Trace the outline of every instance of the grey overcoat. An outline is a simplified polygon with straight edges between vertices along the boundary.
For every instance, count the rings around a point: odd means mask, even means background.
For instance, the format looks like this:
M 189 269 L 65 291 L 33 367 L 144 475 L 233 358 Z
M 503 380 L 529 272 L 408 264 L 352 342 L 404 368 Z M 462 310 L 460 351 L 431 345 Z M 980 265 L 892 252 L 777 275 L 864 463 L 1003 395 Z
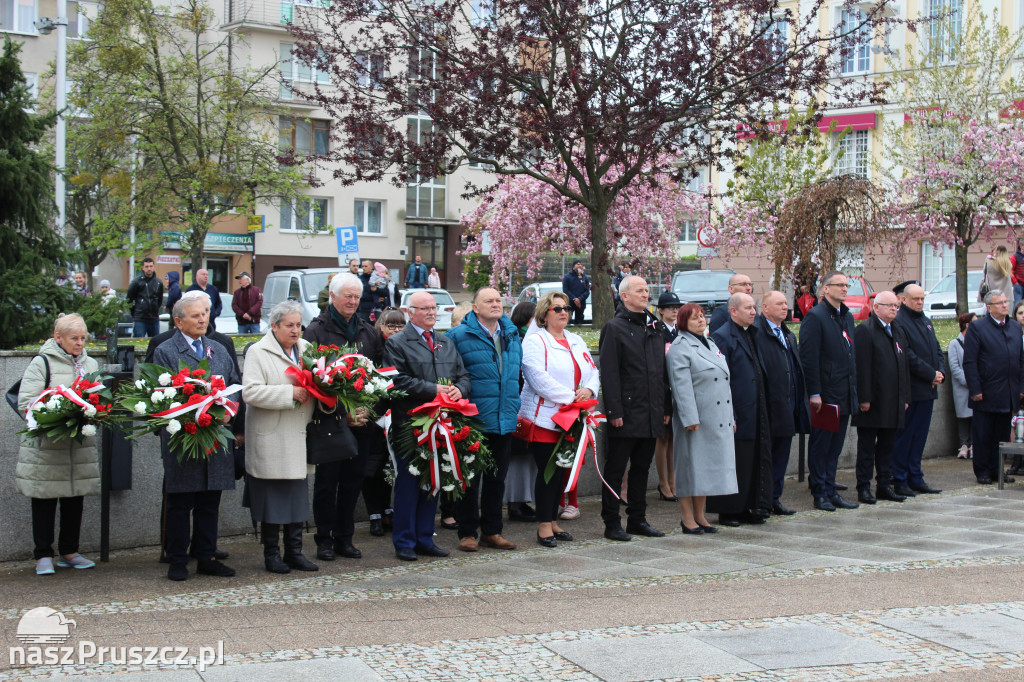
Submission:
M 734 421 L 729 368 L 725 358 L 710 338 L 706 347 L 691 332 L 682 332 L 671 345 L 666 360 L 673 401 L 674 456 L 676 493 L 682 497 L 724 495 L 738 493 L 735 464 L 733 425 Z M 698 431 L 687 431 L 685 427 L 699 423 Z

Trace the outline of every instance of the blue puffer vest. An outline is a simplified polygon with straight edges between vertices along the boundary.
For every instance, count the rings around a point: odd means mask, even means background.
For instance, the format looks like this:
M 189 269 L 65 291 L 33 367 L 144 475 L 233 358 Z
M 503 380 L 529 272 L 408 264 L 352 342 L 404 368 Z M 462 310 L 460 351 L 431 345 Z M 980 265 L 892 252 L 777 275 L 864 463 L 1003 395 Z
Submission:
M 503 315 L 498 322 L 502 341 L 501 372 L 499 376 L 495 346 L 491 337 L 481 326 L 474 312 L 468 312 L 459 326 L 448 331 L 446 335 L 455 345 L 471 378 L 471 393 L 468 397 L 477 407 L 486 432 L 497 434 L 507 434 L 515 431 L 520 404 L 519 376 L 522 359 L 522 345 L 518 331 L 507 316 Z

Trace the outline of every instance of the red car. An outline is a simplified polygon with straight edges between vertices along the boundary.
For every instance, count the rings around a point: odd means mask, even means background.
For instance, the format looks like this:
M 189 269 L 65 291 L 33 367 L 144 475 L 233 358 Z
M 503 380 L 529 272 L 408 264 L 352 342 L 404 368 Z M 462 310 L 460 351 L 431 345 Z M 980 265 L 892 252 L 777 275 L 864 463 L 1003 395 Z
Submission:
M 872 309 L 871 304 L 876 294 L 872 286 L 863 276 L 855 275 L 847 275 L 849 286 L 845 303 L 849 309 L 854 319 L 860 321 L 867 320 Z

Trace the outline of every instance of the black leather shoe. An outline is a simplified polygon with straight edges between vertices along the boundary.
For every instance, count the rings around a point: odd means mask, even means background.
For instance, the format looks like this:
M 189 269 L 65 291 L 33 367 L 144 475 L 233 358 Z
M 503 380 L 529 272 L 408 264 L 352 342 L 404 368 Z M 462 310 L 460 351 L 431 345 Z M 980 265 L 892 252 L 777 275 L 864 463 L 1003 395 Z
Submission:
M 627 542 L 631 540 L 630 535 L 620 527 L 605 528 L 604 537 L 607 539 L 623 542 Z
M 318 544 L 316 556 L 318 560 L 327 561 L 333 561 L 336 557 L 336 553 L 332 542 L 329 541 Z
M 876 498 L 880 500 L 886 500 L 896 502 L 904 502 L 907 498 L 904 496 L 899 494 L 890 486 L 885 486 L 876 488 Z
M 383 520 L 378 518 L 379 519 L 371 519 L 370 522 L 369 531 L 372 536 L 383 536 L 385 532 L 383 525 Z
M 423 556 L 444 557 L 449 556 L 450 552 L 437 546 L 436 543 L 428 546 L 417 546 L 415 549 L 415 553 Z
M 173 581 L 185 581 L 189 576 L 189 572 L 186 564 L 170 564 L 168 569 L 167 578 Z
M 837 493 L 830 497 L 830 500 L 836 509 L 854 509 L 859 507 L 860 504 L 848 502 Z
M 508 505 L 508 515 L 510 520 L 525 522 L 536 522 L 536 515 L 534 510 L 525 503 L 514 503 L 510 502 Z
M 626 532 L 630 534 L 651 537 L 663 537 L 665 533 L 650 526 L 648 522 L 644 521 L 627 523 Z
M 704 529 L 699 525 L 695 528 L 688 528 L 685 523 L 681 522 L 681 526 L 683 534 L 689 534 L 693 535 L 704 534 Z
M 339 556 L 347 558 L 356 559 L 363 558 L 360 550 L 354 547 L 352 543 L 349 541 L 347 542 L 335 542 L 334 549 L 334 553 Z
M 834 486 L 837 491 L 847 491 L 849 487 L 845 485 L 838 482 L 834 484 Z
M 311 572 L 319 570 L 317 565 L 312 563 L 302 554 L 296 554 L 288 555 L 286 554 L 283 559 L 285 564 L 289 567 L 296 570 Z
M 779 502 L 775 502 L 777 503 L 773 503 L 772 512 L 776 515 L 782 515 L 787 516 L 796 514 L 795 510 L 790 509 L 784 506 Z
M 196 573 L 201 574 L 222 577 L 233 577 L 236 573 L 236 570 L 216 560 L 210 560 L 208 561 L 197 561 Z
M 928 494 L 939 494 L 943 490 L 934 488 L 930 486 L 926 483 L 922 482 L 921 484 L 911 485 L 910 487 L 913 491 L 917 493 Z
M 729 527 L 740 527 L 740 520 L 737 516 L 723 514 L 719 514 L 719 525 Z
M 901 485 L 894 486 L 894 491 L 899 495 L 909 498 L 916 497 L 916 493 L 909 486 Z
M 565 531 L 556 531 L 553 535 L 554 538 L 559 541 L 564 541 L 566 542 L 574 540 L 574 537 L 569 533 Z
M 215 549 L 213 553 L 213 558 L 219 561 L 227 560 L 230 556 L 228 552 Z
M 817 509 L 832 512 L 836 511 L 836 508 L 828 497 L 814 497 L 814 507 Z
M 766 523 L 766 517 L 750 512 L 742 514 L 740 518 L 741 523 L 753 525 L 761 525 Z
M 700 525 L 701 530 L 706 534 L 713 534 L 719 532 L 718 528 L 713 526 L 708 526 Z
M 858 500 L 860 503 L 872 505 L 876 504 L 877 500 L 875 496 L 874 496 L 869 489 L 863 489 L 858 491 Z
M 444 529 L 453 530 L 458 530 L 458 522 L 456 521 L 451 522 L 447 522 L 442 519 L 440 524 Z
M 557 541 L 554 536 L 542 537 L 538 531 L 537 537 L 537 541 L 539 545 L 550 548 L 554 548 L 557 547 Z
M 993 481 L 988 475 L 977 476 L 977 483 L 984 485 L 989 485 L 993 483 Z
M 412 549 L 404 548 L 396 548 L 396 556 L 399 560 L 406 561 L 417 561 L 418 558 L 416 554 Z

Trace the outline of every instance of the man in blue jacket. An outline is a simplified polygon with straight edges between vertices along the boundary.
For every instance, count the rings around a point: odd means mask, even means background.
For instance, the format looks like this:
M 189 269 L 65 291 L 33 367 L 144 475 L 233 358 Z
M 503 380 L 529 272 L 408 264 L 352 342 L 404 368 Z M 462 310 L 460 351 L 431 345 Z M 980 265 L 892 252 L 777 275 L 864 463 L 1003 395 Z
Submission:
M 589 278 L 585 273 L 585 268 L 578 258 L 573 262 L 571 270 L 563 277 L 562 286 L 563 292 L 569 297 L 571 306 L 573 310 L 573 316 L 571 324 L 578 326 L 584 324 L 584 312 L 591 287 Z
M 470 400 L 477 406 L 486 438 L 486 444 L 493 454 L 496 467 L 494 471 L 470 481 L 464 494 L 456 504 L 460 551 L 474 552 L 478 549 L 477 531 L 480 530 L 479 545 L 500 549 L 515 550 L 516 544 L 502 537 L 502 515 L 505 479 L 508 467 L 511 438 L 516 429 L 519 407 L 519 376 L 522 357 L 522 347 L 517 328 L 504 313 L 500 293 L 492 288 L 482 288 L 474 295 L 472 311 L 466 314 L 461 323 L 446 334 L 461 356 L 471 381 Z

